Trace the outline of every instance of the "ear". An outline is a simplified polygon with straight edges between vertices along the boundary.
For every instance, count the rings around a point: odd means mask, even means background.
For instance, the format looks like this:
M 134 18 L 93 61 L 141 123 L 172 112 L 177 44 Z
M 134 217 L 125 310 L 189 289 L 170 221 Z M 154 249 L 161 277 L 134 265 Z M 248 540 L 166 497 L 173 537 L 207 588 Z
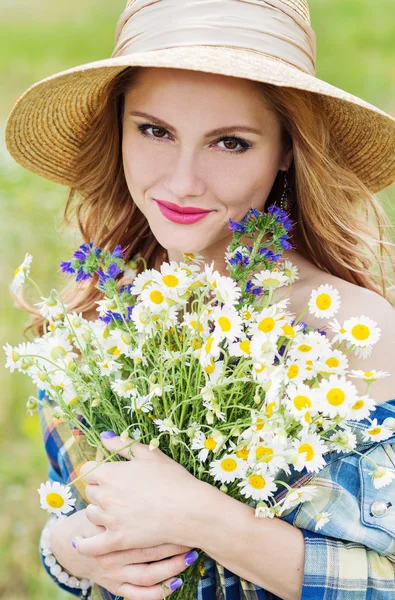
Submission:
M 292 165 L 293 159 L 293 150 L 292 146 L 284 150 L 282 155 L 279 167 L 279 170 L 282 170 L 287 171 L 290 167 Z

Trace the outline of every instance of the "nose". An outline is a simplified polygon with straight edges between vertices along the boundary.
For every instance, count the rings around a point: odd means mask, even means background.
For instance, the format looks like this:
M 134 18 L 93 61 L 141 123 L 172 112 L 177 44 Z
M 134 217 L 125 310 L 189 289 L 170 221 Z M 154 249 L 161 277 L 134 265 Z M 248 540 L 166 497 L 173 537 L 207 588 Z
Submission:
M 174 159 L 168 167 L 168 171 L 164 181 L 164 187 L 173 197 L 180 198 L 191 196 L 201 196 L 205 193 L 206 187 L 202 177 L 199 173 L 199 169 L 198 158 L 194 152 L 180 149 L 177 153 Z

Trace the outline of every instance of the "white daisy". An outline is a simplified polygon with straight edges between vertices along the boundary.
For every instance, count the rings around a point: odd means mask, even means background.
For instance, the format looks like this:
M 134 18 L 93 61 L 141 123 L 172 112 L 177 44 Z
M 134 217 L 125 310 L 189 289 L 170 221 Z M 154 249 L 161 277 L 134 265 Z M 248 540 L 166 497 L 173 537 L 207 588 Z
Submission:
M 279 271 L 269 270 L 263 270 L 255 275 L 252 280 L 252 284 L 256 286 L 260 287 L 264 289 L 275 289 L 284 286 L 289 285 L 289 278 L 283 273 Z
M 310 360 L 314 362 L 319 358 L 320 354 L 329 348 L 329 343 L 324 341 L 324 336 L 323 336 L 317 332 L 310 332 L 307 334 L 303 334 L 297 337 L 297 338 L 289 349 L 288 356 L 291 360 L 299 360 L 303 361 Z
M 316 523 L 315 527 L 315 531 L 317 531 L 323 527 L 324 525 L 330 521 L 329 517 L 331 516 L 331 513 L 327 512 L 323 512 L 321 513 L 317 513 L 315 516 Z
M 215 460 L 210 463 L 210 473 L 215 481 L 219 481 L 222 483 L 230 483 L 244 476 L 246 468 L 244 461 L 240 459 L 234 454 L 226 454 L 221 459 Z
M 38 355 L 40 346 L 33 342 L 24 342 L 15 347 L 10 346 L 7 342 L 3 348 L 6 354 L 6 362 L 5 367 L 10 369 L 11 373 L 15 371 L 16 369 L 22 372 L 33 371 L 35 367 L 35 359 L 27 358 L 27 355 L 33 354 Z
M 65 309 L 67 309 L 67 305 L 63 303 L 64 307 L 62 305 L 60 301 L 51 294 L 51 296 L 47 298 L 41 297 L 43 302 L 35 303 L 35 306 L 39 306 L 39 311 L 43 317 L 50 321 L 55 321 L 63 318 L 65 314 Z
M 256 335 L 252 338 L 250 347 L 251 351 L 251 356 L 256 362 L 267 363 L 268 365 L 272 365 L 277 354 L 277 344 L 273 337 L 270 341 L 265 335 Z
M 214 361 L 211 359 L 208 365 L 202 368 L 209 377 L 209 381 L 211 385 L 218 383 L 219 379 L 224 375 L 225 365 L 223 360 Z
M 204 336 L 207 332 L 208 335 L 208 328 L 207 321 L 200 316 L 200 318 L 197 312 L 188 313 L 183 314 L 183 320 L 181 323 L 181 327 L 186 326 L 194 333 Z
M 373 419 L 371 423 L 370 427 L 363 431 L 364 440 L 371 441 L 375 441 L 379 442 L 387 439 L 393 435 L 393 431 L 383 426 L 378 424 L 377 419 Z
M 53 333 L 49 333 L 42 336 L 41 351 L 42 355 L 52 361 L 60 365 L 69 367 L 74 359 L 78 357 L 77 353 L 73 352 L 73 347 L 70 341 L 69 336 L 66 331 L 57 329 Z
M 286 407 L 290 414 L 297 419 L 300 419 L 307 412 L 311 413 L 318 411 L 317 403 L 317 399 L 314 388 L 312 388 L 302 383 L 298 385 L 288 385 L 287 392 L 288 398 L 286 401 Z
M 251 473 L 247 476 L 245 476 L 243 480 L 237 483 L 237 486 L 241 488 L 240 493 L 246 498 L 252 498 L 253 500 L 262 501 L 266 500 L 273 495 L 273 492 L 277 490 L 277 486 L 274 482 L 274 478 L 266 471 L 259 470 Z
M 330 375 L 328 379 L 323 379 L 316 390 L 318 402 L 319 410 L 323 412 L 325 416 L 332 418 L 338 416 L 349 418 L 351 408 L 358 398 L 358 392 L 354 384 L 347 380 L 344 376 Z
M 213 430 L 211 434 L 207 437 L 201 430 L 195 432 L 194 439 L 193 437 L 191 448 L 201 450 L 198 454 L 198 458 L 201 462 L 205 462 L 208 458 L 209 452 L 213 452 L 214 454 L 219 450 L 224 439 L 224 437 L 218 430 Z
M 357 400 L 353 403 L 350 409 L 348 419 L 358 421 L 362 420 L 370 416 L 371 411 L 375 409 L 376 405 L 376 401 L 370 398 L 366 395 L 362 396 L 359 396 Z
M 130 292 L 134 295 L 140 295 L 141 293 L 146 287 L 155 282 L 155 277 L 158 272 L 153 269 L 145 269 L 142 273 L 138 274 L 133 282 L 133 285 Z
M 82 398 L 78 393 L 73 384 L 71 383 L 63 388 L 62 395 L 63 400 L 68 406 L 72 406 L 78 403 Z
M 204 256 L 198 253 L 193 253 L 189 252 L 191 253 L 183 253 L 183 257 L 186 263 L 192 262 L 198 264 L 196 265 L 202 264 L 206 261 L 205 260 Z M 190 267 L 189 263 L 187 266 Z
M 351 370 L 349 376 L 355 378 L 361 379 L 366 382 L 372 382 L 385 377 L 390 376 L 390 373 L 382 371 L 378 371 L 373 369 L 374 370 L 369 371 L 355 370 Z
M 285 260 L 283 264 L 283 274 L 287 277 L 288 277 L 290 283 L 294 283 L 295 280 L 299 279 L 298 272 L 299 272 L 299 268 L 295 265 L 294 266 L 290 260 Z
M 341 375 L 345 375 L 348 368 L 348 358 L 344 353 L 337 349 L 330 349 L 330 351 L 322 355 L 317 365 L 317 370 L 321 373 Z
M 262 309 L 255 317 L 254 321 L 250 323 L 248 330 L 249 334 L 254 336 L 257 335 L 261 335 L 265 336 L 269 339 L 276 338 L 283 334 L 283 330 L 285 315 L 282 311 L 279 311 L 277 306 L 273 306 Z
M 177 300 L 183 295 L 192 281 L 188 276 L 184 270 L 180 269 L 178 264 L 173 261 L 173 263 L 163 263 L 160 268 L 160 272 L 155 278 L 156 280 L 164 291 L 166 296 Z
M 199 360 L 202 367 L 205 367 L 211 363 L 212 359 L 214 360 L 218 358 L 220 354 L 221 349 L 219 345 L 220 340 L 216 336 L 210 335 L 205 341 L 202 346 L 200 350 L 200 355 Z
M 335 334 L 332 338 L 332 344 L 335 344 L 337 342 L 343 342 L 344 340 L 348 341 L 347 333 L 343 326 L 341 325 L 337 319 L 332 319 L 334 320 L 328 323 L 328 328 Z
M 242 356 L 248 359 L 251 355 L 251 340 L 244 336 L 241 336 L 237 342 L 232 342 L 229 346 L 229 355 L 235 357 L 240 357 Z
M 380 338 L 381 334 L 376 322 L 365 316 L 361 316 L 359 317 L 353 317 L 345 321 L 343 326 L 345 330 L 348 341 L 357 347 L 362 349 L 375 344 Z
M 137 388 L 133 382 L 130 378 L 126 379 L 116 379 L 110 382 L 110 387 L 111 385 L 112 390 L 120 396 L 126 398 L 135 397 L 139 394 Z
M 336 432 L 335 434 L 330 437 L 329 447 L 337 452 L 341 452 L 348 451 L 355 448 L 357 446 L 357 442 L 356 435 L 352 431 L 350 427 L 344 426 L 341 431 Z
M 263 502 L 258 502 L 258 503 L 255 509 L 255 517 L 258 518 L 271 518 L 275 517 L 277 513 L 273 508 L 269 507 Z
M 242 336 L 242 322 L 241 318 L 236 310 L 232 308 L 224 306 L 224 307 L 217 306 L 212 311 L 210 318 L 215 327 L 214 331 L 212 335 L 220 339 L 226 339 L 231 342 L 236 338 Z
M 153 421 L 157 426 L 160 432 L 167 432 L 171 434 L 171 435 L 180 433 L 180 431 L 169 417 L 164 419 L 154 419 Z
M 222 276 L 218 279 L 217 286 L 215 289 L 215 295 L 218 300 L 228 306 L 233 306 L 239 302 L 240 298 L 241 289 L 237 285 L 235 281 L 231 278 L 226 276 Z
M 253 467 L 259 465 L 262 467 L 265 466 L 268 471 L 275 474 L 281 469 L 286 467 L 286 460 L 282 455 L 283 445 L 273 438 L 267 442 L 259 442 L 251 445 L 250 449 L 249 449 L 248 464 Z
M 156 283 L 151 284 L 144 289 L 141 294 L 141 301 L 144 306 L 150 310 L 153 314 L 157 314 L 163 310 L 167 310 L 170 306 L 169 299 L 169 295 L 167 289 L 155 282 Z
M 136 396 L 132 397 L 131 404 L 125 407 L 130 414 L 135 411 L 141 411 L 145 413 L 149 413 L 153 409 L 152 398 L 151 394 L 145 395 L 140 395 L 139 392 Z
M 340 305 L 340 295 L 337 289 L 327 283 L 318 287 L 318 289 L 312 291 L 308 305 L 310 314 L 311 314 L 318 318 L 329 318 L 333 317 L 339 309 Z
M 302 487 L 289 491 L 283 499 L 278 503 L 282 505 L 280 511 L 280 515 L 284 512 L 290 508 L 293 508 L 299 504 L 311 500 L 317 492 L 317 488 L 312 485 L 307 485 Z
M 294 466 L 297 471 L 300 471 L 306 468 L 308 472 L 318 472 L 321 468 L 325 466 L 325 461 L 323 457 L 323 453 L 327 452 L 327 448 L 321 440 L 319 436 L 315 434 L 304 436 L 300 441 L 299 439 L 293 440 L 293 446 L 297 452 L 297 455 L 294 462 Z
M 240 310 L 240 315 L 242 319 L 243 323 L 248 325 L 251 322 L 256 318 L 257 312 L 250 306 L 248 306 Z
M 55 513 L 59 518 L 62 514 L 66 514 L 73 510 L 76 499 L 72 497 L 71 491 L 69 486 L 64 486 L 57 482 L 53 482 L 47 481 L 46 484 L 42 483 L 39 489 L 37 490 L 40 496 L 41 507 L 51 513 Z
M 14 273 L 14 277 L 12 282 L 10 288 L 12 292 L 17 293 L 23 286 L 25 282 L 27 277 L 29 276 L 31 264 L 33 259 L 32 254 L 26 253 L 23 261 L 21 265 L 16 269 Z
M 304 380 L 308 378 L 308 372 L 305 365 L 307 363 L 297 360 L 292 360 L 288 359 L 284 366 L 284 380 L 287 384 L 292 382 L 295 386 L 304 381 Z
M 395 478 L 395 473 L 383 467 L 377 467 L 374 471 L 370 473 L 373 481 L 373 484 L 376 489 L 380 489 L 386 486 L 392 482 Z

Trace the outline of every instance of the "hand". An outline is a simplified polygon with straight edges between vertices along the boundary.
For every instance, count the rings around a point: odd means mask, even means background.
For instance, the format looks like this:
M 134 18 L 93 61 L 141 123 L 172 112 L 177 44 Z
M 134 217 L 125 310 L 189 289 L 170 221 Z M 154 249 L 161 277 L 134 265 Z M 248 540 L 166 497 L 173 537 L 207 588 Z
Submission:
M 52 548 L 59 563 L 77 577 L 91 579 L 115 595 L 125 596 L 136 600 L 140 599 L 149 600 L 161 599 L 172 592 L 170 585 L 188 566 L 184 561 L 185 556 L 192 551 L 191 547 L 167 544 L 150 548 L 128 550 L 110 553 L 95 557 L 82 555 L 73 548 L 68 534 L 79 533 L 84 537 L 94 536 L 105 529 L 92 524 L 87 518 L 85 508 L 63 519 L 57 522 L 57 527 L 52 529 Z M 163 582 L 164 588 L 159 583 Z
M 87 539 L 76 538 L 77 549 L 83 554 L 97 556 L 131 548 L 146 548 L 171 542 L 188 546 L 192 545 L 187 537 L 198 504 L 197 499 L 202 483 L 175 461 L 168 457 L 158 449 L 152 450 L 145 444 L 129 441 L 132 445 L 133 458 L 129 453 L 129 447 L 118 452 L 128 461 L 107 463 L 94 468 L 97 464 L 94 460 L 84 464 L 80 471 L 81 475 L 87 484 L 84 494 L 91 503 L 86 510 L 87 517 L 94 525 L 104 527 L 105 531 Z M 104 447 L 113 452 L 127 444 L 116 435 L 111 439 L 103 439 Z

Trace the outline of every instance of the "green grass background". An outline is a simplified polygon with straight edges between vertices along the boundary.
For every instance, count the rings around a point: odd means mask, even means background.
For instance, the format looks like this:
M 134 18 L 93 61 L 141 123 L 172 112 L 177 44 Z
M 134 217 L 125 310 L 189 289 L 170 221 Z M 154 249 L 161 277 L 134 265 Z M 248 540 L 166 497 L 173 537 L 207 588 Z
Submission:
M 3 92 L 0 96 L 0 124 L 2 131 L 0 146 L 0 317 L 1 342 L 15 344 L 22 342 L 22 330 L 27 321 L 25 313 L 14 308 L 8 292 L 8 286 L 14 271 L 28 250 L 34 255 L 33 276 L 46 294 L 51 287 L 61 286 L 62 281 L 57 272 L 59 261 L 67 258 L 78 239 L 76 232 L 61 229 L 61 213 L 67 194 L 67 189 L 37 176 L 24 169 L 11 158 L 5 149 L 3 131 L 6 118 L 18 96 L 35 81 L 72 66 L 107 57 L 111 54 L 116 21 L 126 2 L 122 0 L 99 2 L 91 0 L 69 0 L 63 3 L 52 0 L 0 0 L 0 74 Z M 35 391 L 28 378 L 5 371 L 2 359 L 0 365 L 0 590 L 0 597 L 9 600 L 59 600 L 72 597 L 56 588 L 40 566 L 37 548 L 40 530 L 47 516 L 40 508 L 36 490 L 41 482 L 46 480 L 47 461 L 41 440 L 37 416 L 26 416 L 25 401 Z M 317 75 L 395 115 L 395 20 L 393 16 L 394 0 L 310 0 L 311 15 L 318 42 Z M 391 212 L 395 198 L 394 185 L 379 194 Z

